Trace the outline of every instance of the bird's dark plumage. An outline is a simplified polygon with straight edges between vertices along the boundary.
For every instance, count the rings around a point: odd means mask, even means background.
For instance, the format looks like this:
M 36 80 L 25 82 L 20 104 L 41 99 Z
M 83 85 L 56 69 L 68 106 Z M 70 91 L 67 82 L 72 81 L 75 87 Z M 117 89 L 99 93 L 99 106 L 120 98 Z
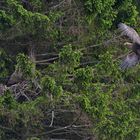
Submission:
M 15 71 L 10 77 L 7 83 L 7 86 L 10 86 L 16 84 L 20 82 L 22 82 L 23 78 L 22 74 L 19 70 L 15 70 Z
M 128 54 L 124 60 L 123 60 L 121 65 L 121 69 L 124 69 L 132 67 L 139 63 L 140 59 L 140 37 L 136 31 L 132 28 L 123 23 L 120 23 L 118 26 L 119 30 L 123 33 L 121 34 L 126 36 L 133 41 L 133 42 L 130 48 L 132 49 L 132 52 Z

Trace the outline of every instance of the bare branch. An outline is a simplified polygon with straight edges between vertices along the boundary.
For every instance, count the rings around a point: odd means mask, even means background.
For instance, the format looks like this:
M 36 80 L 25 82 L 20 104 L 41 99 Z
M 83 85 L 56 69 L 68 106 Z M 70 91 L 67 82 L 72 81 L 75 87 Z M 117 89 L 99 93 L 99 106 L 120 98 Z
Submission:
M 46 60 L 35 61 L 35 63 L 41 63 L 53 61 L 58 59 L 60 57 L 53 57 L 55 58 L 51 58 Z
M 54 111 L 52 111 L 52 116 L 51 123 L 49 127 L 52 127 L 54 120 L 54 116 L 55 118 L 54 113 Z

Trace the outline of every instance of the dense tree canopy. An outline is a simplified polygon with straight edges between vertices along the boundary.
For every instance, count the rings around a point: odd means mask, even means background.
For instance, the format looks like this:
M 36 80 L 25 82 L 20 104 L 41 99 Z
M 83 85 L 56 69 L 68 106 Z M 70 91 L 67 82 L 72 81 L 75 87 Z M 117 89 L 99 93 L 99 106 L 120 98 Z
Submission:
M 139 0 L 51 0 L 2 0 L 0 3 L 0 96 L 0 139 L 5 140 L 39 140 L 55 138 L 62 139 L 78 139 L 117 140 L 127 140 L 131 139 L 136 140 L 140 140 L 140 111 L 139 107 L 140 95 L 140 66 L 128 69 L 124 71 L 120 69 L 120 63 L 124 56 L 124 53 L 128 53 L 128 49 L 123 45 L 127 40 L 117 29 L 117 25 L 122 22 L 135 28 L 138 32 L 140 31 L 139 4 Z M 19 72 L 21 80 L 11 85 L 7 83 L 11 76 L 17 79 Z

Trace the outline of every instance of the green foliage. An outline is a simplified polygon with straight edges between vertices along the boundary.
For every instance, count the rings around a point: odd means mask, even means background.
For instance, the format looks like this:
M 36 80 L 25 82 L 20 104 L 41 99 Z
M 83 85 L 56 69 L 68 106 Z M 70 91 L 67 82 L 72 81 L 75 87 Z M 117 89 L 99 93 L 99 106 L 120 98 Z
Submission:
M 6 13 L 9 14 L 15 15 L 13 17 L 16 21 L 17 24 L 17 20 L 19 22 L 21 22 L 21 28 L 24 34 L 25 31 L 26 34 L 31 33 L 34 35 L 34 34 L 38 34 L 39 32 L 37 31 L 43 31 L 40 33 L 46 32 L 47 26 L 48 26 L 49 18 L 45 15 L 43 15 L 39 13 L 33 13 L 24 9 L 22 5 L 19 4 L 16 0 L 14 1 L 9 0 L 8 2 L 7 0 L 7 4 L 10 9 L 11 9 L 10 13 Z M 7 16 L 9 16 L 8 14 Z
M 34 1 L 30 1 L 28 4 L 32 7 L 33 11 L 29 11 L 23 7 L 23 5 L 17 0 L 7 0 L 4 2 L 5 6 L 0 10 L 0 19 L 2 22 L 1 21 L 0 26 L 1 32 L 2 30 L 4 34 L 2 35 L 7 38 L 8 38 L 13 38 L 21 36 L 29 36 L 36 37 L 39 39 L 46 39 L 50 38 L 53 39 L 57 38 L 58 33 L 57 32 L 57 31 L 53 25 L 54 20 L 51 21 L 47 15 L 37 12 L 40 11 L 43 3 L 42 2 L 38 0 Z M 12 33 L 13 31 L 13 36 L 11 37 L 11 36 L 10 32 L 8 35 L 7 32 L 6 33 L 4 32 L 9 30 L 10 28 Z M 56 20 L 62 15 L 57 13 L 56 16 L 54 13 L 53 15 L 57 18 L 55 18 Z M 6 11 L 5 8 L 10 10 L 8 10 Z M 50 16 L 51 18 L 51 15 Z M 13 29 L 15 30 L 12 30 Z
M 13 109 L 16 109 L 16 102 L 10 93 L 10 91 L 6 91 L 3 97 L 1 95 L 0 100 L 0 106 L 5 108 L 6 109 L 11 109 L 9 110 Z
M 102 27 L 107 28 L 111 27 L 112 23 L 113 22 L 115 18 L 117 13 L 116 12 L 113 8 L 113 6 L 115 2 L 115 0 L 109 0 L 105 1 L 101 0 L 98 1 L 94 0 L 85 0 L 85 7 L 88 13 L 89 13 L 89 21 L 91 22 L 90 20 L 95 20 L 96 17 L 96 19 L 100 24 Z
M 16 101 L 9 91 L 7 91 L 5 95 L 0 97 L 0 109 L 1 107 L 0 114 L 0 119 L 1 117 L 0 125 L 6 127 L 1 127 L 1 135 L 0 135 L 2 139 L 11 139 L 11 135 L 13 139 L 14 140 L 23 138 L 27 139 L 29 137 L 27 136 L 26 136 L 29 126 L 34 132 L 34 128 L 39 128 L 40 130 L 41 120 L 38 118 L 43 117 L 43 115 L 40 107 L 42 104 L 44 108 L 48 106 L 47 100 L 45 98 L 39 97 L 35 100 L 34 101 L 26 102 L 21 104 Z
M 120 21 L 124 21 L 128 24 L 137 24 L 138 12 L 136 7 L 137 6 L 133 4 L 133 0 L 125 0 L 119 5 L 121 6 L 118 6 L 119 11 L 118 14 L 117 20 Z
M 0 28 L 2 31 L 7 29 L 8 28 L 12 27 L 15 23 L 13 16 L 11 16 L 9 15 L 8 17 L 5 11 L 1 10 L 0 11 L 0 19 L 1 23 L 0 24 Z
M 63 90 L 61 86 L 57 86 L 55 80 L 52 78 L 48 76 L 46 76 L 42 78 L 41 82 L 42 88 L 44 93 L 49 94 L 51 94 L 57 97 L 58 96 L 62 95 L 63 91 Z
M 130 24 L 136 24 L 138 15 L 138 12 L 135 5 L 133 4 L 133 0 L 125 0 L 120 2 L 119 0 L 105 0 L 107 1 L 101 0 L 85 0 L 84 5 L 85 3 L 85 8 L 87 12 L 87 15 L 89 23 L 93 22 L 97 23 L 99 29 L 101 28 L 100 32 L 104 32 L 102 31 L 108 29 L 113 25 L 113 22 L 124 22 L 124 21 Z
M 80 61 L 81 56 L 82 58 L 82 54 L 79 50 L 73 49 L 72 50 L 72 45 L 67 45 L 65 46 L 61 49 L 61 50 L 59 54 L 59 61 L 54 63 L 55 64 L 51 64 L 46 68 L 45 73 L 45 74 L 49 75 L 49 76 L 54 78 L 56 82 L 59 86 L 63 85 L 64 86 L 71 84 L 72 84 L 72 81 L 69 80 L 69 77 L 73 75 L 75 72 L 75 68 L 79 67 Z
M 9 66 L 11 63 L 10 57 L 8 57 L 8 56 L 4 51 L 3 49 L 0 49 L 0 78 L 4 78 L 8 76 L 9 74 L 9 69 L 13 67 L 11 65 L 9 68 Z
M 88 68 L 83 68 L 76 70 L 75 75 L 74 83 L 76 83 L 77 87 L 80 91 L 88 91 L 91 85 L 93 77 L 93 72 L 92 68 L 88 67 L 90 68 L 86 67 Z
M 64 46 L 59 55 L 60 55 L 60 63 L 63 63 L 61 64 L 68 67 L 68 69 L 72 69 L 76 67 L 80 64 L 80 59 L 81 55 L 82 55 L 80 51 L 76 50 L 78 51 L 73 51 L 72 46 L 71 45 L 68 45 Z
M 22 72 L 24 77 L 28 78 L 32 78 L 30 79 L 35 78 L 36 74 L 37 74 L 35 68 L 35 64 L 32 62 L 31 62 L 29 58 L 23 54 L 18 54 L 17 59 L 17 60 L 16 70 L 18 70 Z
M 47 139 L 44 133 L 55 127 L 61 128 L 67 123 L 66 119 L 71 117 L 62 115 L 65 114 L 61 112 L 61 117 L 58 118 L 59 110 L 66 111 L 70 109 L 75 110 L 80 106 L 80 110 L 87 114 L 93 124 L 93 132 L 96 138 L 100 140 L 119 140 L 140 139 L 140 128 L 139 123 L 140 113 L 139 104 L 140 96 L 139 87 L 140 79 L 139 66 L 122 72 L 119 67 L 120 63 L 118 58 L 124 50 L 121 45 L 122 40 L 115 39 L 117 32 L 113 31 L 119 22 L 124 22 L 130 25 L 135 25 L 139 18 L 137 8 L 136 1 L 128 0 L 95 0 L 73 1 L 66 3 L 62 1 L 50 1 L 30 0 L 27 5 L 18 0 L 7 0 L 2 2 L 0 13 L 0 38 L 1 46 L 13 55 L 15 54 L 13 48 L 20 49 L 30 46 L 38 47 L 36 50 L 37 65 L 30 61 L 29 57 L 21 53 L 16 56 L 17 60 L 15 67 L 16 70 L 22 72 L 24 79 L 28 85 L 27 91 L 21 89 L 15 88 L 16 85 L 7 88 L 0 98 L 0 139 L 11 139 L 23 139 L 32 140 Z M 6 77 L 13 72 L 14 63 L 4 51 L 0 48 L 0 78 Z M 20 93 L 29 97 L 28 101 L 24 101 L 20 102 L 15 96 Z M 56 113 L 54 119 L 54 126 L 50 127 L 50 121 L 53 117 L 52 110 Z M 44 58 L 47 63 L 39 63 L 41 58 Z M 112 42 L 110 44 L 110 38 L 114 38 Z M 47 53 L 47 55 L 39 55 L 37 55 L 43 53 Z M 78 122 L 73 121 L 75 126 Z
M 104 82 L 106 78 L 109 83 L 109 81 L 112 82 L 116 82 L 121 80 L 121 70 L 117 67 L 119 66 L 117 62 L 118 61 L 114 61 L 113 63 L 112 59 L 113 61 L 113 57 L 108 51 L 102 55 L 100 55 L 100 63 L 97 64 L 96 67 L 97 65 L 97 69 L 96 71 L 99 76 L 99 79 L 104 79 Z M 110 76 L 111 78 L 111 79 L 109 78 Z
M 131 85 L 133 83 L 130 83 L 129 88 L 125 85 L 124 85 L 123 81 L 117 82 L 118 81 L 123 79 L 124 78 L 117 66 L 115 66 L 111 56 L 108 52 L 103 55 L 101 55 L 100 63 L 98 64 L 96 68 L 94 68 L 94 74 L 95 75 L 91 74 L 89 76 L 87 71 L 86 74 L 87 78 L 84 77 L 79 79 L 76 84 L 78 85 L 79 84 L 78 88 L 82 94 L 77 97 L 77 99 L 80 103 L 82 107 L 92 118 L 94 123 L 94 127 L 93 129 L 95 133 L 99 137 L 97 138 L 103 140 L 114 139 L 112 140 L 121 139 L 139 139 L 139 126 L 138 122 L 139 114 L 139 109 L 137 110 L 138 105 L 137 102 L 137 98 L 139 101 L 139 87 L 138 85 L 137 89 L 135 84 Z M 82 75 L 79 73 L 85 73 L 83 68 L 82 70 L 78 70 L 78 75 Z M 89 86 L 88 90 L 86 90 L 86 86 L 82 87 L 84 85 L 79 83 L 83 83 Z M 118 74 L 120 74 L 119 76 L 118 78 Z M 97 80 L 93 79 L 98 79 L 98 82 Z M 115 81 L 116 83 L 114 83 L 114 79 Z M 104 73 L 99 73 L 102 72 Z M 111 83 L 109 82 L 112 81 Z M 135 88 L 132 87 L 134 86 Z

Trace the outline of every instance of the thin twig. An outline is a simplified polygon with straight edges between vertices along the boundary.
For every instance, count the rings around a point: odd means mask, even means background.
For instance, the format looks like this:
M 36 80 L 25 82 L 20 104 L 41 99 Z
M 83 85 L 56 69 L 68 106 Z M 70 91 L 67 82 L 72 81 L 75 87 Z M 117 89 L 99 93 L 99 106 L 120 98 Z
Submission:
M 103 45 L 107 46 L 108 44 L 112 42 L 116 39 L 121 37 L 123 35 L 118 35 L 120 36 L 117 36 L 108 40 L 98 44 L 93 45 L 83 48 L 79 49 L 82 51 L 82 50 L 86 50 L 88 48 L 92 48 L 97 47 Z
M 73 126 L 73 125 L 69 124 L 71 125 L 67 125 L 67 126 L 54 129 L 47 132 L 43 132 L 39 134 L 29 135 L 27 136 L 29 137 L 33 137 L 46 135 L 54 133 L 60 131 L 69 129 L 69 128 L 80 128 L 80 126 L 84 127 L 84 125 L 75 126 L 75 124 L 74 127 Z M 89 125 L 85 125 L 86 128 L 88 126 L 89 128 Z
M 1 129 L 13 132 L 14 133 L 19 136 L 20 136 L 19 133 L 18 133 L 14 130 L 11 128 L 10 128 L 0 125 L 0 129 Z
M 64 0 L 63 1 L 56 5 L 52 7 L 51 8 L 51 9 L 55 9 L 60 6 L 66 1 Z
M 48 62 L 55 60 L 56 60 L 60 57 L 53 57 L 55 58 L 51 58 L 46 60 L 35 61 L 35 63 L 39 63 Z
M 52 111 L 52 117 L 51 122 L 49 127 L 52 127 L 54 120 L 54 116 L 55 118 L 54 113 L 54 111 Z
M 58 54 L 50 53 L 46 53 L 42 54 L 36 54 L 36 56 L 44 56 L 49 55 L 58 56 Z

